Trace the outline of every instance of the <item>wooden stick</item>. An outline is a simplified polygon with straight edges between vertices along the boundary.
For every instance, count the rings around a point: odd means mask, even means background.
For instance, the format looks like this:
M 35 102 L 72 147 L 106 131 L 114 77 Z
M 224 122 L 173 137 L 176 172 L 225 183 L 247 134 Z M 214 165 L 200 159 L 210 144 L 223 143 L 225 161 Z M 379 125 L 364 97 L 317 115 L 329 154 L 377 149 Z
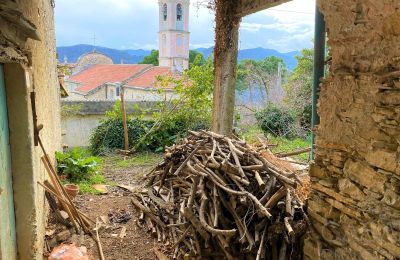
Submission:
M 278 157 L 278 158 L 282 158 L 298 155 L 310 152 L 311 150 L 311 148 L 307 148 L 303 149 L 296 151 L 285 153 L 278 153 L 274 155 Z
M 122 118 L 124 133 L 124 145 L 125 151 L 128 151 L 129 153 L 129 141 L 128 130 L 126 112 L 124 94 L 125 90 L 124 86 L 119 87 L 121 88 L 120 92 L 121 104 Z

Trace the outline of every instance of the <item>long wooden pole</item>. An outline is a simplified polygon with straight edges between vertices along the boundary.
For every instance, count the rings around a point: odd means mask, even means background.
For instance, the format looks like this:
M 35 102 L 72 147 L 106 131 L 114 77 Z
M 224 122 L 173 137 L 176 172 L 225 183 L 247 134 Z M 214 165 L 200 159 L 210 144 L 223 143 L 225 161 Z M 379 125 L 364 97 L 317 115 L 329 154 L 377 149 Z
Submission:
M 129 140 L 127 122 L 125 105 L 124 92 L 124 87 L 121 87 L 121 95 L 120 93 L 121 101 L 121 105 L 122 117 L 124 132 L 124 148 L 125 152 L 129 151 Z

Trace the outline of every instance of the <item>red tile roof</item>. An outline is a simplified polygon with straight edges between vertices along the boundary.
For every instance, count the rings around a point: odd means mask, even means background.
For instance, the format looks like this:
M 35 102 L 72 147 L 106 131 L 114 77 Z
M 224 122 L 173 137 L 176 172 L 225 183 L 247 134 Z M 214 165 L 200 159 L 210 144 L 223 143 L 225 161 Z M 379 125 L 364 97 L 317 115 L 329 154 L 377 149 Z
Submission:
M 144 72 L 131 80 L 125 85 L 132 87 L 136 87 L 151 88 L 156 87 L 155 84 L 156 81 L 158 76 L 170 75 L 174 75 L 169 67 L 154 67 Z
M 100 64 L 89 68 L 75 75 L 71 76 L 68 80 L 81 84 L 76 90 L 80 92 L 88 92 L 106 83 L 115 83 L 124 81 L 138 73 L 146 69 L 149 65 L 144 64 L 126 65 L 119 65 L 115 64 L 109 65 Z

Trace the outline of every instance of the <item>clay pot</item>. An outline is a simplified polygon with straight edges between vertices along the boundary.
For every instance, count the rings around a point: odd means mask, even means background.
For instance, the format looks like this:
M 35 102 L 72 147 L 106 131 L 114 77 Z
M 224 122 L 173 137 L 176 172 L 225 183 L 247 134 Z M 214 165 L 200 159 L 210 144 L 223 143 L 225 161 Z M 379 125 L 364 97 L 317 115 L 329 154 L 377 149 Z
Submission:
M 65 184 L 64 187 L 66 191 L 70 198 L 71 199 L 73 199 L 78 195 L 79 191 L 79 186 L 78 186 L 74 184 Z

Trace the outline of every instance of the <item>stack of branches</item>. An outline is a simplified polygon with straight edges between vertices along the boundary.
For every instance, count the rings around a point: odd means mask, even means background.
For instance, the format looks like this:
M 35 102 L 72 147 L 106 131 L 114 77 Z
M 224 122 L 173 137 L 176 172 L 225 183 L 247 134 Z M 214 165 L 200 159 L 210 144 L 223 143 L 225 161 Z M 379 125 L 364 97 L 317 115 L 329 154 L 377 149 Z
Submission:
M 172 245 L 173 258 L 186 258 L 197 257 L 201 258 L 252 259 L 285 259 L 289 251 L 294 258 L 293 251 L 301 253 L 300 244 L 301 238 L 306 231 L 308 223 L 307 217 L 303 210 L 303 203 L 296 194 L 295 189 L 301 182 L 294 172 L 278 166 L 270 156 L 264 156 L 236 137 L 230 138 L 211 132 L 202 131 L 200 132 L 190 132 L 188 137 L 179 144 L 167 149 L 164 161 L 149 174 L 147 187 L 133 196 L 132 202 L 140 211 L 139 217 L 158 240 Z

